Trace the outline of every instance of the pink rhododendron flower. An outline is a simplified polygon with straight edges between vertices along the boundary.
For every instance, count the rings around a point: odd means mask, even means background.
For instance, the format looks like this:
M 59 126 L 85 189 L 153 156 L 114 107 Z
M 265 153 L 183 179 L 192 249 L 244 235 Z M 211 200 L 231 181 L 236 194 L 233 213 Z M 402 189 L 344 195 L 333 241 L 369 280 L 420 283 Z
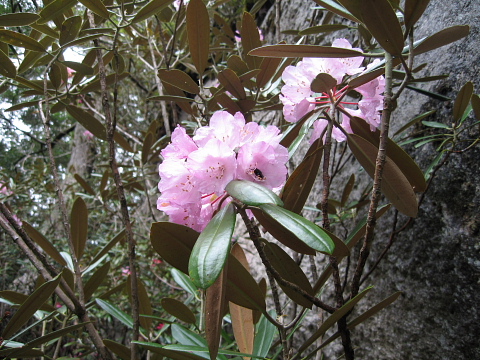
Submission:
M 246 124 L 244 116 L 240 113 L 233 115 L 225 111 L 218 111 L 211 116 L 210 125 L 200 128 L 192 138 L 187 135 L 184 128 L 178 126 L 172 134 L 172 141 L 161 153 L 164 159 L 159 167 L 160 181 L 158 185 L 161 195 L 157 202 L 157 208 L 169 215 L 170 221 L 187 226 L 200 232 L 206 226 L 219 206 L 229 202 L 225 189 L 226 185 L 234 179 L 244 179 L 259 183 L 271 189 L 278 189 L 285 183 L 287 172 L 285 164 L 288 159 L 288 150 L 279 144 L 281 138 L 279 129 L 274 126 L 263 127 L 253 122 Z
M 319 104 L 324 105 L 331 104 L 344 97 L 349 89 L 347 87 L 339 88 L 346 76 L 356 75 L 366 70 L 361 65 L 364 57 L 353 57 L 351 58 L 305 58 L 295 66 L 289 66 L 283 71 L 282 78 L 285 84 L 282 88 L 280 98 L 284 106 L 283 111 L 285 119 L 290 122 L 296 122 Z M 381 76 L 355 89 L 363 98 L 357 103 L 348 103 L 341 101 L 339 105 L 348 114 L 362 118 L 370 125 L 372 131 L 379 126 L 381 119 L 380 112 L 383 108 L 384 77 Z M 311 83 L 319 73 L 326 73 L 332 76 L 337 82 L 331 93 L 317 94 L 311 90 Z M 313 133 L 310 139 L 311 143 L 320 137 L 328 123 L 325 119 L 315 121 Z M 333 47 L 352 49 L 351 44 L 345 39 L 338 39 L 331 43 Z M 332 130 L 332 137 L 338 141 L 345 141 L 346 137 L 343 131 L 337 127 Z M 351 133 L 350 119 L 348 115 L 343 114 L 341 126 L 347 133 Z M 347 105 L 357 105 L 358 109 L 343 107 Z M 376 60 L 366 68 L 368 70 L 380 60 Z M 362 51 L 359 47 L 352 50 Z
M 85 130 L 83 134 L 84 137 L 88 140 L 90 140 L 94 138 L 94 136 L 90 131 L 86 130 Z

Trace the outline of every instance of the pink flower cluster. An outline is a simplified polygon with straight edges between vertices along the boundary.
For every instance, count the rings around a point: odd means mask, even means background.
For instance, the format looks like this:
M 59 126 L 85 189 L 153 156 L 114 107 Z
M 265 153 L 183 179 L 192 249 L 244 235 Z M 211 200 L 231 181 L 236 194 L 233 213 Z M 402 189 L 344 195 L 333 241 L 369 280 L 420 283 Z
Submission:
M 284 106 L 283 111 L 285 119 L 290 122 L 296 122 L 319 104 L 324 105 L 331 103 L 335 103 L 338 99 L 343 98 L 350 89 L 346 86 L 340 89 L 334 88 L 331 93 L 315 94 L 311 89 L 311 83 L 319 73 L 326 73 L 332 76 L 337 82 L 337 86 L 342 84 L 345 76 L 359 74 L 365 70 L 361 65 L 364 57 L 354 57 L 352 58 L 305 58 L 295 66 L 289 66 L 283 71 L 282 78 L 285 84 L 282 88 L 280 98 Z M 358 109 L 343 108 L 343 104 L 353 104 L 341 102 L 340 105 L 344 111 L 341 125 L 346 132 L 351 133 L 350 122 L 350 116 L 362 117 L 370 126 L 372 131 L 379 126 L 381 118 L 380 114 L 383 104 L 384 78 L 381 76 L 355 89 L 363 97 L 358 103 Z M 312 142 L 320 137 L 328 123 L 326 119 L 319 119 L 314 124 L 314 130 L 310 142 Z M 333 47 L 352 49 L 351 44 L 345 39 L 338 39 L 331 43 Z M 340 129 L 334 128 L 331 135 L 338 141 L 343 141 L 347 138 Z M 362 51 L 359 47 L 352 50 Z M 374 61 L 367 69 L 375 65 Z
M 279 130 L 276 126 L 263 127 L 254 122 L 245 123 L 244 116 L 240 113 L 232 115 L 225 111 L 218 111 L 210 118 L 210 125 L 198 129 L 193 137 L 188 136 L 184 128 L 178 126 L 172 134 L 172 141 L 161 153 L 164 159 L 159 167 L 160 181 L 158 185 L 161 195 L 157 202 L 157 208 L 170 216 L 170 221 L 190 227 L 198 231 L 202 231 L 226 197 L 225 187 L 233 179 L 242 179 L 257 182 L 270 189 L 280 188 L 286 180 L 287 170 L 285 164 L 288 159 L 288 150 L 279 144 L 280 139 Z

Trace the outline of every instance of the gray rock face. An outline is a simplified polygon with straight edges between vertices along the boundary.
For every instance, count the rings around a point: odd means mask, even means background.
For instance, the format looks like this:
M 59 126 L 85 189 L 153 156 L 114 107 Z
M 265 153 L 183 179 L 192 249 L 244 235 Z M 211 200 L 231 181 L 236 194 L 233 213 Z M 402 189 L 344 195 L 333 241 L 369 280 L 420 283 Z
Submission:
M 464 153 L 454 153 L 436 175 L 420 209 L 418 217 L 406 230 L 399 234 L 387 256 L 366 283 L 376 287 L 368 299 L 370 306 L 398 290 L 404 293 L 395 303 L 353 332 L 353 338 L 357 359 L 480 359 L 480 312 L 477 307 L 480 297 L 480 214 L 478 210 L 480 206 L 480 149 L 478 146 Z M 423 75 L 430 76 L 450 73 L 450 78 L 434 83 L 420 84 L 419 87 L 453 98 L 466 81 L 473 81 L 476 93 L 480 92 L 480 62 L 479 47 L 480 1 L 453 2 L 432 0 L 415 30 L 416 38 L 428 36 L 446 27 L 465 24 L 471 25 L 471 32 L 469 36 L 457 42 L 420 56 L 415 61 L 416 65 L 428 62 Z M 393 131 L 422 112 L 437 109 L 436 115 L 429 120 L 450 124 L 453 102 L 441 102 L 408 90 L 399 102 L 392 127 Z M 301 0 L 282 2 L 281 29 L 295 29 L 308 27 L 314 3 Z M 410 148 L 409 152 L 424 171 L 437 154 L 433 143 L 417 150 Z M 379 228 L 376 237 L 375 250 L 370 259 L 370 266 L 388 241 L 392 225 L 388 223 Z M 473 138 L 479 136 L 478 124 L 465 137 Z M 273 22 L 267 18 L 265 23 L 269 30 L 274 32 Z M 424 129 L 423 125 L 417 125 L 416 131 Z M 398 224 L 403 224 L 406 219 L 401 217 Z

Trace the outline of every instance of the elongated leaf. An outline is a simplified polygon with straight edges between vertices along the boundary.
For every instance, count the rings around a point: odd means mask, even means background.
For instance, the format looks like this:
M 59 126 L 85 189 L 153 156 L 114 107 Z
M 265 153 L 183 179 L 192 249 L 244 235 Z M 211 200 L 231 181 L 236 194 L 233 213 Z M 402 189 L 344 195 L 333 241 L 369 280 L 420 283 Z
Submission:
M 89 131 L 97 137 L 102 140 L 106 140 L 106 133 L 105 128 L 101 122 L 88 112 L 74 105 L 66 105 L 66 109 L 69 114 Z
M 105 6 L 102 1 L 98 0 L 79 0 L 84 6 L 96 14 L 105 19 L 109 18 L 110 14 Z
M 37 245 L 38 245 L 53 259 L 63 266 L 67 265 L 64 259 L 61 255 L 59 251 L 38 231 L 34 228 L 27 222 L 23 220 L 23 227 L 27 233 Z
M 88 42 L 101 37 L 105 35 L 102 34 L 92 34 L 94 35 L 89 35 L 74 39 L 64 44 L 63 47 L 64 48 L 72 47 L 83 43 Z
M 227 67 L 232 70 L 239 76 L 243 75 L 249 71 L 249 68 L 245 61 L 244 61 L 237 55 L 233 55 L 228 58 L 227 63 Z
M 129 152 L 134 153 L 135 151 L 130 144 L 126 138 L 122 136 L 119 132 L 115 132 L 113 138 L 114 141 L 121 147 L 126 151 Z
M 161 80 L 179 88 L 180 89 L 193 94 L 199 94 L 200 90 L 198 85 L 189 75 L 182 71 L 177 69 L 169 70 L 161 69 L 158 71 L 158 75 Z
M 222 86 L 229 92 L 238 99 L 246 99 L 246 93 L 244 87 L 239 78 L 233 70 L 227 68 L 218 74 L 218 79 Z
M 210 358 L 212 360 L 216 359 L 219 350 L 222 327 L 223 312 L 226 302 L 227 267 L 225 267 L 215 281 L 206 291 L 206 298 L 204 314 L 205 318 L 205 332 L 209 350 Z
M 185 291 L 189 292 L 190 294 L 194 296 L 198 296 L 197 291 L 198 293 L 198 290 L 189 277 L 182 272 L 174 268 L 172 268 L 170 272 L 171 272 L 172 277 L 178 285 L 182 287 Z
M 244 353 L 253 353 L 254 337 L 254 333 L 253 310 L 243 307 L 229 301 L 229 306 L 234 336 L 239 350 Z M 231 253 L 242 265 L 248 271 L 250 271 L 249 265 L 244 252 L 240 245 L 237 242 L 233 247 Z M 244 360 L 248 360 L 248 358 L 244 358 Z
M 408 34 L 420 17 L 421 17 L 428 5 L 430 0 L 406 0 L 405 3 L 404 15 L 405 21 L 406 33 Z
M 250 69 L 260 69 L 262 59 L 255 58 L 250 55 L 248 55 L 250 51 L 261 46 L 261 42 L 259 32 L 255 20 L 251 14 L 245 11 L 242 18 L 242 26 L 240 31 L 241 35 L 241 41 L 244 55 L 244 59 Z
M 321 161 L 323 152 L 323 147 L 322 140 L 318 138 L 310 147 L 305 157 L 289 177 L 285 185 L 281 196 L 284 202 L 284 206 L 286 209 L 298 214 L 302 211 L 308 197 L 315 181 Z
M 415 217 L 418 211 L 418 203 L 412 186 L 406 177 L 394 162 L 387 156 L 384 167 L 383 174 L 383 178 L 381 190 L 389 200 L 399 211 L 408 216 Z M 376 158 L 378 152 L 378 148 L 366 140 L 359 136 L 354 134 L 349 134 L 348 139 L 348 144 L 354 155 L 369 175 L 374 178 Z
M 173 2 L 173 0 L 153 0 L 149 2 L 144 6 L 144 7 L 139 10 L 132 20 L 132 23 L 136 23 L 143 20 L 147 19 L 163 10 L 165 8 Z
M 343 6 L 338 3 L 338 2 L 331 0 L 314 0 L 316 3 L 324 7 L 333 13 L 334 13 L 350 20 L 357 23 L 358 23 L 362 22 L 350 12 Z
M 18 13 L 11 13 L 0 15 L 0 26 L 7 27 L 26 26 L 36 22 L 40 17 L 40 16 L 34 13 L 24 12 L 20 12 Z
M 387 155 L 400 170 L 410 183 L 416 192 L 422 192 L 426 190 L 426 182 L 422 171 L 409 155 L 392 140 L 388 138 L 387 143 Z M 378 148 L 380 141 L 380 132 L 376 130 L 372 132 L 368 124 L 364 121 L 354 117 L 351 122 L 352 129 L 354 133 L 360 136 Z
M 401 292 L 396 292 L 390 296 L 368 310 L 347 324 L 347 328 L 351 330 L 352 329 L 359 324 L 363 322 L 388 306 L 396 300 L 401 294 Z M 329 338 L 322 342 L 320 349 L 324 347 L 339 337 L 340 337 L 340 333 L 337 332 Z
M 21 74 L 26 71 L 31 69 L 31 67 L 35 64 L 37 60 L 41 58 L 44 54 L 43 52 L 31 51 L 26 51 L 25 56 L 18 69 L 18 74 Z M 54 40 L 55 39 L 49 36 L 46 36 L 39 41 L 39 42 L 43 47 L 48 48 L 53 42 Z
M 229 204 L 218 212 L 212 219 L 202 232 L 199 237 L 192 250 L 188 267 L 190 276 L 194 284 L 200 288 L 205 289 L 212 285 L 220 274 L 225 264 L 230 249 L 231 239 L 235 225 L 235 214 L 233 205 Z
M 57 16 L 65 14 L 71 8 L 79 1 L 75 0 L 55 0 L 51 2 L 45 7 L 44 7 L 40 13 L 41 18 L 37 22 L 40 24 L 44 24 L 51 20 L 55 19 Z
M 30 37 L 26 35 L 10 30 L 0 29 L 0 41 L 16 46 L 24 48 L 28 50 L 39 52 L 45 52 L 45 48 L 42 44 Z
M 75 201 L 72 208 L 70 220 L 71 224 L 71 235 L 74 246 L 75 255 L 79 261 L 83 254 L 87 239 L 88 221 L 88 212 L 87 207 L 85 202 L 82 198 L 78 197 Z
M 354 50 L 342 48 L 338 48 L 329 46 L 304 45 L 277 44 L 279 45 L 268 45 L 253 50 L 248 54 L 255 56 L 281 58 L 309 57 L 322 58 L 346 58 L 362 56 L 361 52 Z
M 266 307 L 264 294 L 248 270 L 232 255 L 230 255 L 227 264 L 228 268 L 227 275 L 227 290 L 226 292 L 227 300 L 243 307 L 254 310 L 264 311 Z
M 261 225 L 276 239 L 286 246 L 295 251 L 304 254 L 315 255 L 315 250 L 313 249 L 298 238 L 294 233 L 287 228 L 282 226 L 279 226 L 277 221 L 264 213 L 258 209 L 252 208 L 251 210 Z
M 153 134 L 150 132 L 148 132 L 144 140 L 142 148 L 142 153 L 141 157 L 142 161 L 142 164 L 146 164 L 148 160 L 150 150 L 153 143 Z
M 265 359 L 272 345 L 276 329 L 275 325 L 270 322 L 265 316 L 262 316 L 259 321 L 257 325 L 257 332 L 255 337 L 253 355 L 258 356 Z M 269 315 L 274 316 L 274 312 L 272 310 Z
M 108 339 L 103 339 L 103 342 L 106 347 L 123 360 L 130 360 L 131 358 L 131 352 L 129 348 L 123 345 Z
M 85 85 L 85 87 L 80 90 L 80 93 L 84 94 L 93 91 L 97 91 L 101 90 L 101 86 L 100 81 L 97 77 L 97 79 Z M 106 82 L 107 86 L 111 86 L 115 81 L 115 77 L 117 77 L 118 82 L 122 80 L 128 76 L 128 73 L 125 73 L 117 75 L 115 74 L 108 75 L 106 78 Z
M 0 50 L 0 75 L 11 78 L 15 78 L 17 74 L 17 70 L 14 64 L 4 52 Z
M 454 121 L 460 120 L 464 113 L 470 103 L 470 100 L 472 96 L 474 88 L 473 87 L 473 83 L 469 81 L 469 82 L 465 83 L 463 87 L 459 91 L 455 100 L 453 111 L 453 117 Z
M 228 194 L 244 203 L 244 204 L 252 206 L 257 206 L 264 203 L 272 203 L 277 205 L 282 206 L 283 204 L 282 200 L 273 192 L 265 187 L 257 183 L 251 181 L 243 180 L 233 180 L 226 186 L 226 190 Z
M 353 174 L 352 173 L 344 188 L 342 193 L 341 204 L 344 207 L 347 202 L 349 197 L 352 190 L 354 186 L 355 180 L 355 175 Z
M 108 272 L 110 268 L 110 262 L 107 262 L 95 272 L 86 283 L 84 287 L 84 293 L 85 301 L 89 301 L 93 294 L 98 288 L 102 283 L 108 274 Z
M 282 61 L 282 58 L 264 58 L 262 62 L 260 67 L 260 71 L 256 78 L 257 88 L 263 88 L 267 83 L 271 81 L 277 70 Z
M 190 324 L 196 324 L 196 318 L 192 311 L 187 307 L 184 303 L 172 298 L 163 298 L 161 301 L 162 308 L 171 315 L 179 319 L 180 320 Z
M 393 55 L 399 55 L 402 53 L 404 45 L 402 29 L 394 10 L 388 0 L 363 0 L 360 2 L 360 9 L 363 22 L 367 28 L 383 49 Z
M 2 337 L 5 339 L 9 338 L 26 323 L 41 306 L 48 300 L 55 290 L 60 282 L 61 276 L 57 275 L 55 278 L 45 283 L 35 290 L 22 304 L 15 314 L 14 314 L 5 327 L 2 333 Z
M 399 129 L 394 133 L 394 137 L 395 136 L 401 133 L 413 125 L 419 122 L 425 118 L 431 115 L 437 111 L 435 110 L 430 110 L 430 111 L 423 113 L 415 117 L 406 124 Z
M 4 291 L 0 291 L 0 298 L 2 298 L 14 304 L 22 305 L 27 299 L 28 297 L 29 296 L 24 294 L 13 291 L 6 290 Z M 48 311 L 46 312 L 51 312 L 55 311 L 55 307 L 46 303 L 45 303 L 40 306 L 39 310 Z
M 167 345 L 163 346 L 157 343 L 148 343 L 148 344 L 155 345 L 156 348 L 160 348 L 163 347 L 163 350 L 171 351 L 175 351 L 175 354 L 179 354 L 182 353 L 186 355 L 191 354 L 195 354 L 199 353 L 202 359 L 208 358 L 209 349 L 205 346 L 198 346 L 175 344 Z M 245 357 L 260 358 L 252 355 L 251 354 L 247 354 L 234 351 L 220 349 L 218 352 L 219 356 L 218 357 L 219 360 L 226 360 L 226 358 L 219 355 L 229 355 L 235 357 L 241 356 Z M 141 342 L 134 342 L 142 345 L 146 344 Z M 171 359 L 176 359 L 177 357 L 173 358 Z M 152 350 L 154 352 L 156 351 Z
M 198 334 L 180 325 L 176 324 L 172 324 L 171 327 L 172 333 L 172 337 L 179 343 L 183 345 L 197 346 L 201 346 L 207 348 L 208 346 L 206 340 Z M 200 354 L 201 357 L 204 354 Z
M 319 227 L 301 216 L 285 209 L 272 204 L 263 204 L 259 206 L 263 213 L 273 219 L 282 227 L 290 232 L 301 241 L 313 249 L 317 251 L 329 254 L 332 254 L 334 249 L 334 244 L 330 237 Z
M 471 99 L 471 103 L 475 116 L 477 120 L 480 120 L 480 96 L 476 94 L 473 94 Z
M 160 96 L 155 96 L 147 98 L 148 101 L 172 101 L 178 103 L 186 103 L 195 102 L 195 99 L 182 96 L 166 95 L 162 95 Z
M 206 358 L 193 354 L 193 351 L 191 347 L 186 351 L 182 351 L 167 349 L 165 349 L 163 345 L 157 343 L 133 341 L 133 343 L 139 344 L 139 345 L 155 354 L 160 354 L 168 359 L 177 360 L 203 360 Z M 209 350 L 201 347 L 200 346 L 200 350 L 208 351 Z M 196 347 L 197 352 L 199 347 Z
M 80 31 L 82 24 L 82 20 L 81 16 L 74 16 L 69 18 L 68 18 L 62 23 L 59 42 L 61 46 L 67 43 L 76 39 Z
M 131 316 L 124 312 L 119 309 L 119 308 L 107 301 L 97 298 L 95 300 L 98 305 L 109 314 L 121 322 L 129 328 L 132 329 L 133 327 L 133 320 Z
M 95 196 L 95 192 L 94 191 L 88 183 L 78 174 L 74 174 L 74 177 L 76 180 L 89 195 Z
M 81 63 L 69 61 L 63 61 L 63 64 L 71 69 L 81 73 L 84 75 L 92 75 L 94 71 L 93 72 L 93 68 L 90 67 Z
M 187 31 L 189 47 L 192 60 L 198 73 L 202 75 L 208 64 L 210 36 L 210 22 L 207 9 L 202 0 L 191 0 L 187 7 L 186 13 Z
M 100 260 L 103 256 L 109 252 L 117 243 L 125 237 L 125 229 L 123 229 L 109 242 L 101 249 L 93 259 L 90 264 L 93 264 Z
M 22 348 L 2 349 L 0 351 L 0 357 L 9 359 L 14 358 L 37 358 L 42 357 L 44 354 L 45 356 L 44 352 L 38 349 L 32 349 L 21 347 Z M 7 343 L 11 343 L 13 342 L 9 342 Z
M 177 269 L 188 275 L 188 264 L 192 248 L 199 237 L 199 233 L 189 227 L 169 222 L 155 222 L 157 223 L 152 223 L 150 233 L 150 240 L 153 248 L 165 261 Z
M 470 27 L 467 25 L 457 25 L 442 30 L 428 37 L 415 47 L 414 51 L 415 55 L 421 54 L 446 45 L 456 41 L 465 37 L 470 33 Z
M 265 243 L 264 250 L 271 264 L 279 273 L 284 279 L 297 285 L 310 295 L 314 295 L 312 287 L 306 275 L 294 260 L 282 249 L 277 245 L 273 243 Z M 288 297 L 301 306 L 311 309 L 314 304 L 289 287 L 279 284 L 282 289 Z
M 62 329 L 54 331 L 29 342 L 25 344 L 25 347 L 32 347 L 39 346 L 53 340 L 69 334 L 73 331 L 84 327 L 87 323 L 82 323 L 74 325 L 68 326 Z
M 369 287 L 361 292 L 356 296 L 327 318 L 320 327 L 310 338 L 305 341 L 299 349 L 297 353 L 301 353 L 311 345 L 319 338 L 324 335 L 326 331 L 330 328 L 345 315 L 370 291 L 373 287 Z

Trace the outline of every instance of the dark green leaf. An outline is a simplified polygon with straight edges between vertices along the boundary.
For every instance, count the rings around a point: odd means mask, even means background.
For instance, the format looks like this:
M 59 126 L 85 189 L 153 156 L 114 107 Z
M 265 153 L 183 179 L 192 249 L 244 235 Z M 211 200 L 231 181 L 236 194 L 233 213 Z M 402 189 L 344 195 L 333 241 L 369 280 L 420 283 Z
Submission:
M 74 174 L 74 177 L 76 180 L 89 195 L 95 196 L 95 192 L 94 191 L 88 183 L 78 174 Z
M 179 88 L 180 89 L 193 94 L 199 94 L 200 90 L 198 85 L 189 75 L 182 71 L 177 69 L 169 70 L 161 69 L 158 71 L 158 75 L 161 80 Z
M 404 15 L 405 21 L 406 33 L 408 34 L 412 28 L 424 12 L 430 0 L 406 0 L 405 3 Z
M 453 118 L 455 122 L 461 119 L 470 102 L 473 92 L 474 88 L 473 87 L 473 83 L 469 81 L 469 82 L 465 83 L 458 93 L 454 103 L 453 112 Z
M 81 63 L 69 61 L 63 61 L 63 64 L 68 67 L 74 70 L 83 74 L 84 75 L 91 75 L 94 73 L 93 68 L 90 67 Z
M 40 17 L 40 16 L 34 13 L 22 12 L 17 13 L 11 13 L 0 15 L 0 26 L 7 27 L 11 27 L 24 26 L 29 25 L 36 22 Z
M 108 251 L 116 245 L 116 243 L 124 238 L 125 234 L 125 229 L 124 229 L 118 233 L 114 238 L 101 249 L 93 259 L 90 264 L 93 264 L 100 260 L 104 255 L 108 253 Z
M 387 155 L 401 171 L 410 183 L 416 192 L 423 192 L 426 188 L 426 182 L 421 170 L 409 155 L 392 140 L 388 138 L 387 143 Z M 357 118 L 353 118 L 351 124 L 353 132 L 371 143 L 378 148 L 380 141 L 380 132 L 376 130 L 372 132 L 369 125 L 364 121 Z
M 73 331 L 84 327 L 87 323 L 82 323 L 74 325 L 73 325 L 51 332 L 46 335 L 37 338 L 25 344 L 25 347 L 33 347 L 42 345 L 53 340 L 69 334 Z
M 320 327 L 310 338 L 305 341 L 299 349 L 298 352 L 300 354 L 316 341 L 319 338 L 324 335 L 327 330 L 329 329 L 352 309 L 373 287 L 369 287 L 361 292 L 359 294 L 349 301 L 339 309 L 337 310 L 324 321 Z
M 204 360 L 206 357 L 201 357 L 192 353 L 194 351 L 190 348 L 186 351 L 179 351 L 175 350 L 165 349 L 163 345 L 157 343 L 132 341 L 132 342 L 140 345 L 155 354 L 159 354 L 169 359 L 176 360 Z M 208 353 L 208 349 L 201 347 L 200 349 Z M 198 350 L 198 347 L 195 348 Z
M 92 34 L 94 35 L 89 35 L 78 38 L 73 40 L 66 43 L 61 47 L 65 48 L 72 47 L 83 43 L 86 42 L 91 41 L 100 37 L 104 35 L 102 34 Z
M 67 266 L 66 262 L 59 252 L 41 233 L 34 228 L 27 222 L 23 220 L 23 228 L 36 244 L 40 246 L 49 256 L 63 266 Z
M 44 24 L 51 20 L 55 19 L 57 16 L 65 14 L 70 9 L 77 4 L 78 0 L 55 0 L 50 2 L 47 6 L 43 8 L 39 14 L 42 18 L 37 21 L 40 24 Z
M 5 327 L 2 333 L 2 337 L 5 339 L 9 338 L 26 323 L 41 306 L 48 300 L 55 290 L 60 282 L 61 276 L 57 275 L 55 278 L 45 283 L 35 290 L 22 304 L 15 314 L 14 314 Z
M 104 338 L 103 342 L 105 346 L 123 360 L 130 360 L 131 358 L 131 352 L 129 348 L 123 345 L 113 341 Z
M 383 49 L 393 55 L 399 55 L 402 53 L 404 45 L 402 29 L 394 10 L 388 0 L 363 0 L 359 2 L 360 4 L 360 10 L 363 22 L 367 28 Z
M 470 27 L 467 25 L 457 25 L 442 30 L 428 37 L 422 41 L 415 47 L 414 51 L 415 55 L 418 55 L 446 45 L 456 41 L 465 37 L 470 33 Z
M 436 110 L 431 110 L 427 112 L 426 112 L 415 117 L 402 127 L 394 133 L 394 136 L 399 134 L 401 133 L 410 127 L 436 112 Z
M 450 129 L 450 126 L 447 125 L 442 123 L 431 121 L 422 121 L 422 124 L 426 126 L 435 128 Z
M 292 212 L 300 214 L 306 202 L 317 176 L 323 153 L 323 144 L 321 139 L 317 139 L 310 147 L 305 157 L 289 177 L 283 189 L 281 196 L 284 202 L 284 207 Z
M 188 264 L 192 248 L 199 237 L 199 233 L 189 227 L 169 222 L 155 222 L 157 223 L 152 223 L 150 233 L 150 240 L 153 248 L 166 262 L 188 275 Z
M 45 52 L 45 48 L 42 44 L 30 37 L 26 35 L 10 30 L 0 29 L 0 41 L 16 46 L 24 48 L 30 50 L 38 52 Z
M 347 25 L 339 24 L 325 24 L 327 25 L 322 25 L 310 27 L 299 32 L 299 35 L 314 35 L 322 33 L 325 33 L 346 29 L 349 27 Z
M 97 270 L 84 285 L 84 292 L 85 302 L 89 301 L 93 294 L 98 288 L 102 283 L 108 274 L 108 272 L 110 268 L 110 262 L 106 262 L 105 264 L 98 269 Z
M 225 264 L 230 249 L 231 239 L 235 225 L 236 215 L 232 204 L 229 204 L 218 212 L 207 225 L 200 235 L 192 250 L 188 268 L 190 276 L 194 284 L 200 288 L 205 289 L 212 285 L 220 274 Z
M 79 0 L 83 5 L 96 14 L 101 17 L 105 19 L 109 18 L 110 14 L 105 6 L 102 2 L 101 0 Z
M 242 20 L 242 26 L 240 31 L 241 37 L 242 48 L 243 48 L 244 59 L 250 69 L 260 69 L 262 59 L 256 58 L 249 55 L 250 51 L 261 46 L 260 36 L 255 20 L 251 14 L 247 12 L 244 12 Z
M 407 85 L 407 88 L 419 93 L 430 97 L 437 100 L 443 101 L 447 101 L 451 100 L 450 98 L 437 93 L 436 93 L 426 90 L 416 87 L 410 86 L 412 85 Z
M 139 314 L 144 315 L 140 317 L 140 325 L 145 329 L 149 330 L 152 325 L 152 320 L 151 316 L 153 315 L 153 311 L 151 306 L 150 297 L 141 279 L 137 278 L 137 295 L 139 303 Z M 127 282 L 127 292 L 129 295 L 132 306 L 133 308 L 133 299 L 131 283 L 131 278 L 129 275 Z
M 180 320 L 190 324 L 196 324 L 196 318 L 192 311 L 182 302 L 178 300 L 171 298 L 163 298 L 161 301 L 162 308 L 171 315 L 179 319 Z
M 0 50 L 0 75 L 11 78 L 15 78 L 17 74 L 17 70 L 14 64 L 4 52 Z
M 310 295 L 314 295 L 312 287 L 306 275 L 294 260 L 282 249 L 278 245 L 269 242 L 265 242 L 264 250 L 271 264 L 285 280 L 286 280 L 297 285 Z M 286 295 L 296 303 L 304 307 L 311 309 L 313 305 L 313 303 L 289 287 L 279 284 Z
M 412 186 L 405 176 L 395 163 L 387 156 L 383 171 L 383 178 L 381 190 L 399 211 L 408 216 L 415 217 L 418 211 L 418 203 Z M 360 136 L 353 134 L 348 134 L 348 145 L 357 159 L 373 180 L 374 177 L 376 160 L 378 151 L 377 147 Z
M 355 180 L 355 176 L 356 175 L 352 174 L 349 179 L 345 185 L 345 186 L 342 193 L 341 204 L 343 207 L 347 203 L 349 196 L 354 186 Z
M 320 93 L 325 93 L 334 88 L 337 84 L 337 80 L 330 75 L 326 73 L 319 73 L 313 80 L 310 87 L 313 92 Z
M 80 260 L 83 254 L 87 239 L 88 221 L 88 212 L 87 207 L 85 202 L 82 198 L 78 197 L 75 201 L 72 208 L 70 220 L 71 224 L 71 234 L 72 240 L 74 247 L 75 254 L 78 260 Z
M 133 328 L 133 320 L 131 316 L 120 310 L 120 309 L 109 302 L 98 298 L 95 300 L 98 305 L 109 314 L 131 329 Z
M 202 0 L 191 0 L 187 7 L 186 13 L 187 31 L 189 47 L 192 60 L 198 73 L 202 75 L 208 64 L 210 33 L 210 22 L 208 12 L 206 7 Z
M 5 290 L 4 291 L 0 291 L 0 298 L 2 298 L 14 304 L 20 305 L 22 304 L 27 300 L 28 296 L 24 294 L 13 291 Z M 40 306 L 39 310 L 48 311 L 46 312 L 51 312 L 55 311 L 55 307 L 46 303 L 45 303 Z
M 191 295 L 196 296 L 197 296 L 198 289 L 197 288 L 193 283 L 189 277 L 182 272 L 174 268 L 170 270 L 173 280 L 186 291 L 190 293 Z
M 258 356 L 261 358 L 266 358 L 270 349 L 271 348 L 276 331 L 275 325 L 270 322 L 265 316 L 262 316 L 259 321 L 257 325 L 257 332 L 255 337 L 253 355 Z M 273 310 L 271 314 L 271 316 L 274 316 Z
M 67 105 L 66 109 L 69 114 L 89 131 L 94 135 L 100 139 L 106 140 L 106 133 L 105 128 L 101 122 L 88 112 L 76 106 L 72 105 Z
M 233 180 L 226 186 L 226 190 L 228 194 L 237 199 L 243 203 L 250 206 L 257 206 L 264 203 L 271 203 L 282 206 L 283 202 L 277 195 L 267 188 L 257 183 L 251 181 L 243 180 Z
M 354 50 L 342 48 L 338 48 L 329 46 L 304 45 L 277 44 L 279 45 L 268 45 L 252 50 L 249 54 L 253 56 L 283 58 L 307 57 L 324 58 L 346 58 L 362 56 L 361 52 Z
M 475 116 L 477 120 L 480 120 L 480 96 L 476 94 L 473 94 L 471 99 L 471 103 Z
M 263 204 L 258 207 L 262 210 L 262 212 L 276 221 L 279 225 L 290 232 L 301 241 L 313 249 L 317 251 L 329 254 L 332 254 L 334 248 L 334 244 L 332 240 L 321 228 L 299 215 L 273 204 Z
M 264 58 L 262 62 L 260 67 L 260 71 L 256 78 L 257 88 L 263 88 L 267 83 L 271 81 L 277 70 L 282 60 L 281 58 Z
M 338 2 L 331 0 L 314 0 L 316 3 L 324 7 L 333 13 L 348 19 L 354 22 L 358 23 L 362 22 L 350 12 L 343 6 L 338 3 Z
M 246 99 L 246 93 L 244 87 L 239 78 L 233 70 L 227 68 L 218 74 L 218 79 L 222 86 L 229 92 L 238 99 Z
M 82 20 L 81 16 L 75 16 L 68 18 L 62 23 L 59 41 L 60 47 L 71 41 L 76 39 L 80 31 L 82 24 Z
M 173 2 L 173 0 L 153 0 L 149 2 L 144 6 L 144 7 L 139 10 L 132 20 L 132 24 L 149 18 L 163 10 L 165 8 Z

